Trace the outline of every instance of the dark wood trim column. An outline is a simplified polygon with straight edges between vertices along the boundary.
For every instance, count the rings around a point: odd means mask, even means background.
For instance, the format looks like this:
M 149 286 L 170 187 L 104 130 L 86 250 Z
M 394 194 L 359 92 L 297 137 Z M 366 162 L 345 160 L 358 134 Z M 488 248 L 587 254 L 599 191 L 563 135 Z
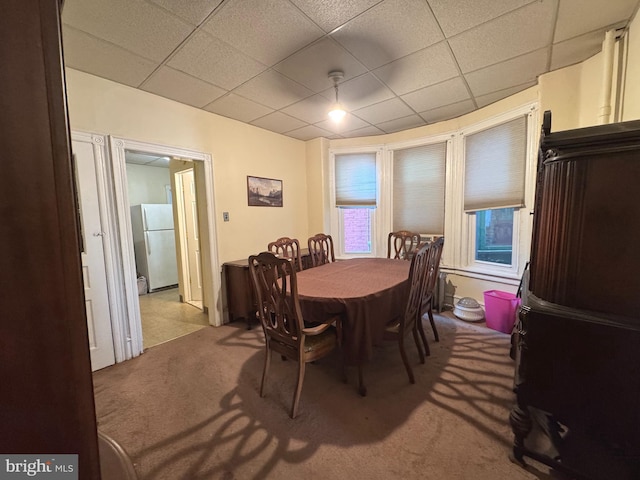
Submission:
M 0 359 L 0 426 L 0 452 L 30 454 L 79 454 L 79 478 L 100 479 L 96 425 L 80 256 L 79 232 L 67 117 L 65 87 L 61 48 L 59 0 L 4 0 L 0 17 L 0 129 L 1 162 L 0 179 Z

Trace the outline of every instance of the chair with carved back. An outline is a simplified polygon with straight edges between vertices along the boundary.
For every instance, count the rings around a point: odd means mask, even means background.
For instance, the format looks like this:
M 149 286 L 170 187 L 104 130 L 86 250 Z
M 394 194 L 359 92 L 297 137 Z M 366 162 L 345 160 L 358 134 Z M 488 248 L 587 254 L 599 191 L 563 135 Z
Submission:
M 308 239 L 308 248 L 311 258 L 313 267 L 324 264 L 335 262 L 334 248 L 332 236 L 320 233 L 313 236 Z
M 394 232 L 390 232 L 388 236 L 388 243 L 387 258 L 411 260 L 411 253 L 416 249 L 420 242 L 420 235 L 415 233 L 404 230 Z
M 271 352 L 275 351 L 283 357 L 298 362 L 298 375 L 290 415 L 291 419 L 296 417 L 305 371 L 306 364 L 328 355 L 339 343 L 341 332 L 340 317 L 333 317 L 315 327 L 305 327 L 300 307 L 297 288 L 296 269 L 288 259 L 276 257 L 271 251 L 248 257 L 250 275 L 257 298 L 257 315 L 264 330 L 266 351 L 259 396 L 264 396 L 271 356 Z
M 426 354 L 429 355 L 430 352 L 427 341 L 422 322 L 422 315 L 427 312 L 429 320 L 434 333 L 434 340 L 439 343 L 439 336 L 436 327 L 433 315 L 433 301 L 434 293 L 438 277 L 441 257 L 444 241 L 444 237 L 440 237 L 432 242 L 427 263 L 425 275 L 425 287 L 420 310 L 420 315 L 417 323 L 417 327 L 423 342 Z
M 395 320 L 388 324 L 383 335 L 385 340 L 394 340 L 398 342 L 400 353 L 411 384 L 415 383 L 415 379 L 405 348 L 405 338 L 410 334 L 412 335 L 418 351 L 421 363 L 425 363 L 425 358 L 419 340 L 416 324 L 419 319 L 421 304 L 424 292 L 425 284 L 425 273 L 431 244 L 426 243 L 417 250 L 412 257 L 409 275 L 409 290 L 404 314 L 400 318 Z
M 282 258 L 287 258 L 294 263 L 297 271 L 303 270 L 300 251 L 300 245 L 298 240 L 287 237 L 282 237 L 274 241 L 269 243 L 267 249 L 271 252 Z

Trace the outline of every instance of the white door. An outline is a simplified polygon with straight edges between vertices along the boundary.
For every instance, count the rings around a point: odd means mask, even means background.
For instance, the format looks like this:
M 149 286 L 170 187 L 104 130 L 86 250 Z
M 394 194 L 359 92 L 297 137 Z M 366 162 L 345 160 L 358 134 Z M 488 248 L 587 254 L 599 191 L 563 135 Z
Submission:
M 115 359 L 105 264 L 103 241 L 104 233 L 101 224 L 95 157 L 92 143 L 73 140 L 72 145 L 76 174 L 81 226 L 81 254 L 89 341 L 92 369 L 94 371 L 116 363 Z
M 186 270 L 188 286 L 185 293 L 187 302 L 202 302 L 202 281 L 200 247 L 195 181 L 193 168 L 176 173 L 176 182 L 179 183 L 178 192 L 182 195 L 179 199 L 179 208 L 182 209 L 184 221 L 183 244 L 182 248 L 186 248 L 186 256 Z

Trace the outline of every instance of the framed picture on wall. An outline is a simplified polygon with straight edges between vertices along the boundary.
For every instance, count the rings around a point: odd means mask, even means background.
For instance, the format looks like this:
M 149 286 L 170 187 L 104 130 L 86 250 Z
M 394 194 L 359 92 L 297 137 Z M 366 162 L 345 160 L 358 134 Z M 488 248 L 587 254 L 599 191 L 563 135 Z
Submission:
M 248 206 L 258 206 L 281 207 L 283 206 L 283 200 L 282 193 L 283 185 L 282 180 L 271 179 L 261 177 L 247 176 Z

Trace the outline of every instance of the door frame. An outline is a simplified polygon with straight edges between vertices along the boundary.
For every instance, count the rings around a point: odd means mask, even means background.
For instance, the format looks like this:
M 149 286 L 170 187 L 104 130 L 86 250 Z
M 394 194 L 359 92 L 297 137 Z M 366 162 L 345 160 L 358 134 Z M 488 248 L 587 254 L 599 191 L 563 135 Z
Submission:
M 132 238 L 125 155 L 125 150 L 136 150 L 159 155 L 157 156 L 182 157 L 204 163 L 206 208 L 206 230 L 208 238 L 203 239 L 201 234 L 201 252 L 209 257 L 202 258 L 203 272 L 203 282 L 209 286 L 208 311 L 209 323 L 214 326 L 223 325 L 220 296 L 219 264 L 217 250 L 217 238 L 215 222 L 215 206 L 213 190 L 213 167 L 212 156 L 207 153 L 113 136 L 109 136 L 114 186 L 114 203 L 117 215 L 116 224 L 120 232 L 118 247 L 122 253 L 123 282 L 125 293 L 125 303 L 129 325 L 119 325 L 126 328 L 119 333 L 127 334 L 127 359 L 137 356 L 143 352 L 142 331 L 136 273 L 135 259 Z M 204 225 L 200 225 L 201 233 Z

